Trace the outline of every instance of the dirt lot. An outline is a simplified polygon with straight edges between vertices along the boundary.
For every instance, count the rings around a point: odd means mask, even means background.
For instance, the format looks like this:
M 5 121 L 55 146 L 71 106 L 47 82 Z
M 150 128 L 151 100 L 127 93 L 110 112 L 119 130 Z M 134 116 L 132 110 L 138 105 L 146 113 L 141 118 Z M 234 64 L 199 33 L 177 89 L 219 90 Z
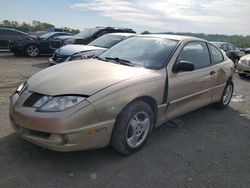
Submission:
M 250 187 L 250 91 L 250 79 L 239 79 L 236 74 L 234 81 L 235 85 L 235 95 L 230 105 L 230 107 L 224 110 L 217 110 L 209 106 L 188 114 L 179 118 L 177 122 L 178 126 L 174 126 L 169 122 L 154 131 L 145 148 L 132 156 L 128 157 L 121 156 L 110 148 L 101 149 L 101 150 L 65 153 L 59 153 L 43 149 L 27 142 L 19 138 L 10 128 L 8 117 L 8 110 L 9 96 L 14 89 L 24 80 L 36 72 L 46 67 L 48 57 L 35 58 L 15 57 L 8 53 L 0 53 L 0 174 L 0 187 L 144 187 L 142 188 L 151 187 L 229 187 L 235 188 L 246 187 Z

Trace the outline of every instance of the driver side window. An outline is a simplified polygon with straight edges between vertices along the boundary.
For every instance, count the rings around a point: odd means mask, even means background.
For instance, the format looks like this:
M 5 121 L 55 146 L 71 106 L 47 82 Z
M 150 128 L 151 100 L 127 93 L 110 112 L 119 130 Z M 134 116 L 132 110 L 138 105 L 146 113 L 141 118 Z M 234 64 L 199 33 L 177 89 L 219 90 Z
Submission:
M 194 65 L 195 70 L 203 68 L 210 66 L 210 58 L 208 48 L 205 42 L 190 42 L 186 44 L 180 53 L 178 57 L 177 63 L 184 61 L 191 63 Z

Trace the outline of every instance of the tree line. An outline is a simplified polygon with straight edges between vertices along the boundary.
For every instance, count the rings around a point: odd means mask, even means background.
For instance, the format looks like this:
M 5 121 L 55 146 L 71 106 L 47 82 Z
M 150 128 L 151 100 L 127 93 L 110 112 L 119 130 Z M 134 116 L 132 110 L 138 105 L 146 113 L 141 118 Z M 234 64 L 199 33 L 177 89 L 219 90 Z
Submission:
M 37 21 L 35 20 L 30 23 L 26 22 L 21 22 L 21 23 L 16 21 L 2 20 L 4 21 L 0 22 L 0 27 L 9 28 L 10 28 L 18 30 L 25 32 L 45 31 L 46 31 L 50 28 L 54 28 L 55 26 L 52 24 L 44 22 Z M 71 29 L 66 27 L 62 27 L 63 29 L 67 29 L 73 31 L 75 33 L 79 33 L 79 30 L 77 29 Z
M 250 48 L 250 35 L 246 36 L 240 35 L 232 35 L 214 34 L 206 34 L 200 33 L 182 32 L 163 32 L 158 34 L 169 34 L 180 35 L 196 37 L 204 39 L 210 41 L 218 41 L 231 43 L 238 47 L 243 48 Z M 151 32 L 147 31 L 145 31 L 141 33 L 144 34 L 148 34 Z
M 201 38 L 210 41 L 217 41 L 228 42 L 233 44 L 238 47 L 243 48 L 250 48 L 250 35 L 246 36 L 240 35 L 234 35 L 228 36 L 230 35 L 216 34 L 205 34 L 201 33 L 181 32 L 163 32 L 159 34 L 171 34 L 180 35 L 191 36 Z M 46 31 L 49 29 L 47 28 L 55 27 L 54 25 L 49 23 L 37 21 L 35 20 L 30 23 L 26 22 L 22 22 L 20 23 L 16 21 L 2 20 L 4 21 L 0 22 L 0 27 L 10 28 L 19 30 L 25 32 Z M 66 27 L 63 27 L 63 29 L 68 29 L 74 32 L 75 33 L 79 33 L 79 30 L 75 29 L 71 29 Z M 149 31 L 145 31 L 141 34 L 146 34 L 150 33 Z

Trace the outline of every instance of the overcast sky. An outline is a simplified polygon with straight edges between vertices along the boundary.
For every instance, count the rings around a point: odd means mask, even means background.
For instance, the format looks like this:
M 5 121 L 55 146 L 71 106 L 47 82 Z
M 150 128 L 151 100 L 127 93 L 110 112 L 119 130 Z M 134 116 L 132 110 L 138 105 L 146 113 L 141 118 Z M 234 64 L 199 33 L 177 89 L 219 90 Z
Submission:
M 29 0 L 1 0 L 0 5 L 0 21 L 5 19 L 32 22 L 30 21 L 35 20 L 48 22 L 60 27 L 65 26 L 73 28 L 80 29 L 97 26 L 114 26 L 129 27 L 134 29 L 139 32 L 146 30 L 153 32 L 162 32 L 164 31 L 206 33 L 237 34 L 250 35 L 250 23 L 249 19 L 250 7 L 250 0 L 81 0 L 45 0 L 41 1 Z

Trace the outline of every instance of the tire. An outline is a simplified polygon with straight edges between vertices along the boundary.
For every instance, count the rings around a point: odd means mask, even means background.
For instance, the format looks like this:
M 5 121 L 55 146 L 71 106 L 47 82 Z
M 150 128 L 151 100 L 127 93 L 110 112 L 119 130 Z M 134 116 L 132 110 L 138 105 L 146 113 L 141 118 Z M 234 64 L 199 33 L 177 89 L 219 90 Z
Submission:
M 229 104 L 231 100 L 233 93 L 234 89 L 234 85 L 232 81 L 228 81 L 226 85 L 221 98 L 219 102 L 217 103 L 215 103 L 215 107 L 219 109 L 223 109 L 227 107 Z
M 28 45 L 25 49 L 25 52 L 27 56 L 32 57 L 38 57 L 39 55 L 39 49 L 37 45 L 33 44 L 30 44 L 32 45 Z
M 152 131 L 153 126 L 154 122 L 154 115 L 152 110 L 150 106 L 146 103 L 142 101 L 136 101 L 132 103 L 131 103 L 122 110 L 122 112 L 118 115 L 113 131 L 111 139 L 111 145 L 115 150 L 124 155 L 130 155 L 141 149 Z

